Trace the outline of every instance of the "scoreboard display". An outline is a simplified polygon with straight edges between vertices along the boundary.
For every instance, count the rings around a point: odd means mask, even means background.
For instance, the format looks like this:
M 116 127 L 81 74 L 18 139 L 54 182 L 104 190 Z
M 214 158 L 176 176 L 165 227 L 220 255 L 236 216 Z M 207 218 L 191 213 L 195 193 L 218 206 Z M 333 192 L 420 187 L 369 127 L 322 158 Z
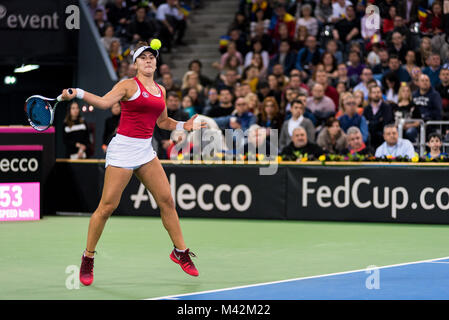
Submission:
M 41 164 L 43 145 L 0 145 L 0 221 L 12 221 L 39 220 L 41 211 L 41 181 L 42 175 Z

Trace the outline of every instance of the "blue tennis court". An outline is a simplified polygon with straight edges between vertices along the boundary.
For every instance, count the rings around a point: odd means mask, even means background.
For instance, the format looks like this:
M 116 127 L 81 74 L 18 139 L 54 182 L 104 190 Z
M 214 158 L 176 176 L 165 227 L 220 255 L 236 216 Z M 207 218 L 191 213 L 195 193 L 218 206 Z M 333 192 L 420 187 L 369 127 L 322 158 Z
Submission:
M 435 259 L 388 266 L 375 267 L 371 266 L 363 270 L 350 271 L 333 274 L 315 276 L 261 284 L 216 290 L 173 296 L 162 297 L 157 299 L 184 300 L 440 300 L 449 299 L 449 257 Z

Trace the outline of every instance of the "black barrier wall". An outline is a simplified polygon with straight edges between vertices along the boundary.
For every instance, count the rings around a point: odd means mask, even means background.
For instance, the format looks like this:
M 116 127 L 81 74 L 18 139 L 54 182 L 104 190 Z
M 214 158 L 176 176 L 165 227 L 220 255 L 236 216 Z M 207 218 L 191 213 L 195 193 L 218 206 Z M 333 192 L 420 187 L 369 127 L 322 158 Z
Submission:
M 260 175 L 258 165 L 199 165 L 163 164 L 165 169 L 178 212 L 181 217 L 196 217 L 305 220 L 435 223 L 449 223 L 449 184 L 445 178 L 447 167 L 436 167 L 372 165 L 360 166 L 280 165 L 275 175 Z M 57 162 L 51 181 L 52 189 L 64 188 L 65 192 L 53 201 L 53 212 L 93 212 L 100 201 L 104 175 L 104 162 L 87 163 Z M 124 191 L 119 206 L 114 214 L 130 216 L 158 216 L 159 211 L 155 200 L 135 176 Z

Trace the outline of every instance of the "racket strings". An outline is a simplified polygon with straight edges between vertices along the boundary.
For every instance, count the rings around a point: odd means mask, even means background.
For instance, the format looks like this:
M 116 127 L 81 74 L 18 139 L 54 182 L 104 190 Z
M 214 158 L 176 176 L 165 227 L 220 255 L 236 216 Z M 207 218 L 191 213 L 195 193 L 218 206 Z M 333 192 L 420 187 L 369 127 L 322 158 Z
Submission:
M 30 100 L 27 105 L 29 119 L 34 126 L 39 127 L 48 127 L 51 122 L 51 111 L 50 107 L 45 100 L 36 98 Z

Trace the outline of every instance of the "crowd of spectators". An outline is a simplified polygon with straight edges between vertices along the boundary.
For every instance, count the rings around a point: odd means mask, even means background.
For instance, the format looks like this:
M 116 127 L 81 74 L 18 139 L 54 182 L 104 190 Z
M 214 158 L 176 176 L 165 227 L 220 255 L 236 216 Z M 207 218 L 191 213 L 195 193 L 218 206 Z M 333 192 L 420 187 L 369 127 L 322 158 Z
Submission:
M 217 70 L 215 75 L 202 75 L 202 61 L 192 59 L 182 79 L 174 78 L 169 66 L 162 61 L 159 67 L 157 81 L 166 87 L 169 115 L 178 120 L 185 120 L 197 113 L 213 119 L 220 129 L 264 130 L 264 141 L 270 143 L 270 129 L 279 129 L 278 151 L 284 160 L 316 159 L 329 154 L 371 156 L 377 158 L 414 158 L 417 154 L 420 122 L 434 120 L 449 120 L 449 0 L 335 0 L 240 0 L 238 9 L 225 37 L 217 44 L 222 58 L 213 65 Z M 95 0 L 90 0 L 92 13 L 116 66 L 120 80 L 132 76 L 132 65 L 124 56 L 131 51 L 136 40 L 149 40 L 158 36 L 166 46 L 164 50 L 171 50 L 171 45 L 182 46 L 186 28 L 185 17 L 177 0 L 155 1 L 144 6 L 136 1 L 112 1 L 102 10 Z M 435 159 L 445 155 L 441 150 L 449 126 L 444 126 L 437 132 L 431 129 L 426 132 L 429 152 L 425 156 Z M 168 133 L 155 130 L 159 158 L 168 158 L 167 149 L 173 144 Z M 405 119 L 403 139 L 399 138 L 398 124 Z M 379 13 L 379 28 L 375 28 L 376 12 Z M 259 137 L 259 132 L 248 136 Z

